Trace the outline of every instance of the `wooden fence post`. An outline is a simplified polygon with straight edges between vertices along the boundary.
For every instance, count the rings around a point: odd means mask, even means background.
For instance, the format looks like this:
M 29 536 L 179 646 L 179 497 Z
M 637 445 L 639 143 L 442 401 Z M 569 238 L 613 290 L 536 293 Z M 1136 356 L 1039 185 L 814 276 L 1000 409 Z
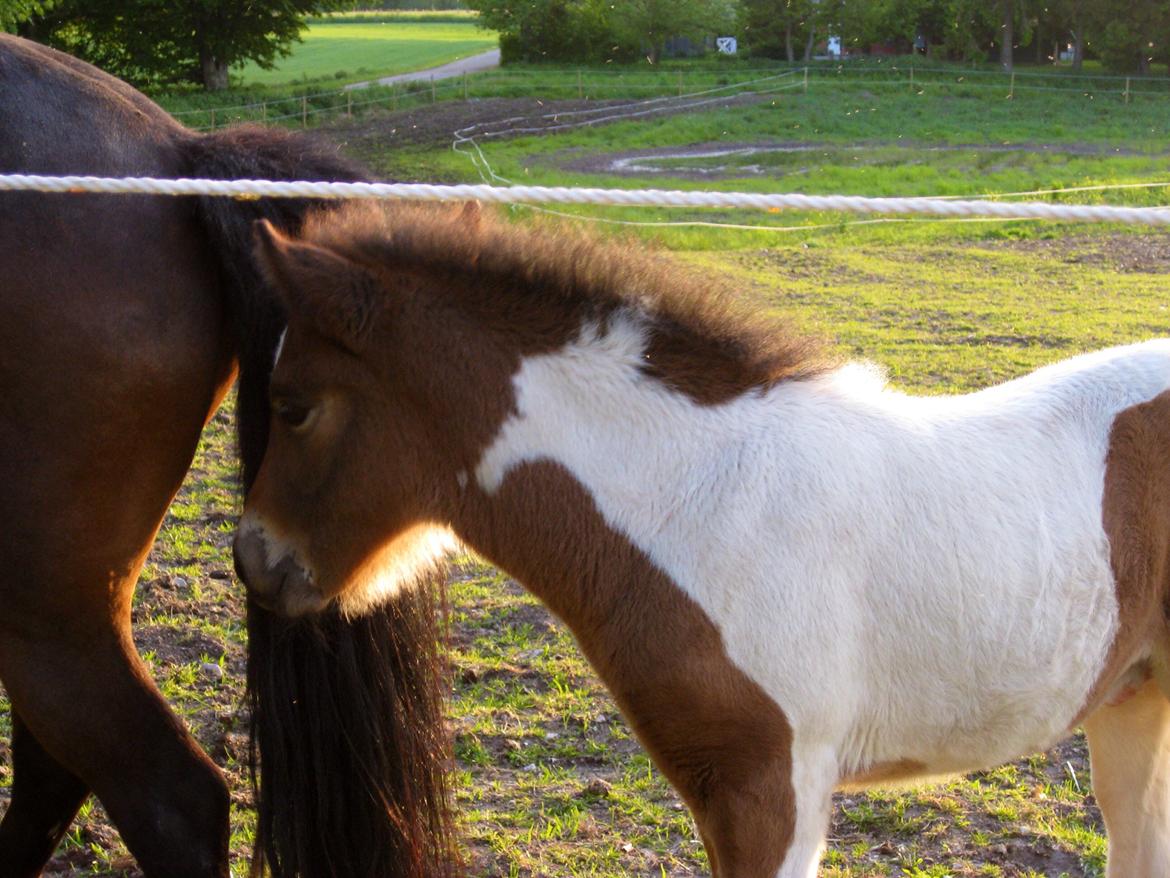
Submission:
M 210 129 L 214 131 L 216 127 L 216 113 L 215 108 L 212 108 L 210 112 Z
M 1126 81 L 1124 95 L 1124 101 L 1127 105 L 1130 101 L 1130 77 L 1126 77 Z
M 307 96 L 303 96 L 301 104 L 302 116 L 302 127 L 307 127 Z
M 261 105 L 262 123 L 265 124 L 267 123 L 267 102 L 262 100 Z

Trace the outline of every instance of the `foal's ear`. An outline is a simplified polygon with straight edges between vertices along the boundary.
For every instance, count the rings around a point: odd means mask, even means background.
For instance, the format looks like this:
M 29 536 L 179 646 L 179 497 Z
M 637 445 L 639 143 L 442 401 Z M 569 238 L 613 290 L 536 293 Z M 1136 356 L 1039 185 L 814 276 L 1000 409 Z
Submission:
M 361 350 L 369 330 L 378 296 L 378 282 L 365 268 L 329 249 L 287 237 L 266 220 L 259 220 L 253 227 L 257 258 L 265 275 L 290 314 L 297 314 L 307 319 L 322 333 L 356 352 Z
M 473 234 L 478 231 L 482 218 L 482 210 L 481 203 L 477 200 L 470 200 L 463 205 L 459 212 L 458 221 L 468 232 Z

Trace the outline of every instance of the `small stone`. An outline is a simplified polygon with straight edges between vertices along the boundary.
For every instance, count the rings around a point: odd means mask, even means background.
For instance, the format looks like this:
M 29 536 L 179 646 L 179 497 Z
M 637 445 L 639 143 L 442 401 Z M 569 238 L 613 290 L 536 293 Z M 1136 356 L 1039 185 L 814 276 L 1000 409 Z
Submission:
M 594 778 L 587 786 L 585 790 L 587 794 L 599 797 L 607 797 L 610 793 L 612 789 L 612 785 L 601 778 Z
M 224 674 L 223 668 L 218 664 L 210 662 L 205 662 L 201 664 L 200 671 L 206 677 L 217 682 L 222 681 Z
M 479 673 L 473 668 L 468 667 L 461 672 L 460 679 L 464 685 L 477 682 L 480 678 Z
M 630 843 L 626 843 L 622 845 L 622 850 L 628 853 L 633 850 L 633 845 Z
M 188 588 L 188 582 L 185 578 L 178 576 L 174 576 L 170 578 L 170 585 L 172 588 L 181 590 Z

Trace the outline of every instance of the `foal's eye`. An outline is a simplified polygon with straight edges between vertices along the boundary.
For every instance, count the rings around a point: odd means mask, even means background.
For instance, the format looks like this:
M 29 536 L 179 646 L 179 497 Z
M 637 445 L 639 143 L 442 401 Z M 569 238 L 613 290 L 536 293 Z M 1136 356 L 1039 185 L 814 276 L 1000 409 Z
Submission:
M 311 407 L 298 402 L 285 399 L 278 399 L 273 402 L 273 411 L 277 418 L 290 428 L 295 430 L 304 426 L 307 422 L 312 411 Z

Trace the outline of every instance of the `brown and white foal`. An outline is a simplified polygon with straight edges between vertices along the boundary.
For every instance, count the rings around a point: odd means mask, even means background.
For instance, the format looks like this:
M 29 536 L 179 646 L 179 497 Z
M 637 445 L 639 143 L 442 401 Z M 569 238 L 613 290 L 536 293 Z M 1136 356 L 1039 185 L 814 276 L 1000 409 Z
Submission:
M 289 327 L 272 379 L 274 430 L 237 539 L 237 560 L 256 599 L 289 614 L 311 613 L 334 601 L 355 614 L 410 584 L 458 539 L 517 578 L 568 624 L 648 751 L 690 805 L 719 878 L 807 878 L 816 874 L 834 788 L 961 773 L 1048 747 L 1083 722 L 1091 743 L 1095 789 L 1110 833 L 1110 878 L 1163 878 L 1170 870 L 1170 710 L 1165 696 L 1170 497 L 1170 342 L 1153 342 L 1081 356 L 976 394 L 918 399 L 891 390 L 871 366 L 831 364 L 803 339 L 736 313 L 726 296 L 672 266 L 569 233 L 511 228 L 469 207 L 458 216 L 435 208 L 353 209 L 311 223 L 302 241 L 261 230 L 260 255 L 289 306 Z

